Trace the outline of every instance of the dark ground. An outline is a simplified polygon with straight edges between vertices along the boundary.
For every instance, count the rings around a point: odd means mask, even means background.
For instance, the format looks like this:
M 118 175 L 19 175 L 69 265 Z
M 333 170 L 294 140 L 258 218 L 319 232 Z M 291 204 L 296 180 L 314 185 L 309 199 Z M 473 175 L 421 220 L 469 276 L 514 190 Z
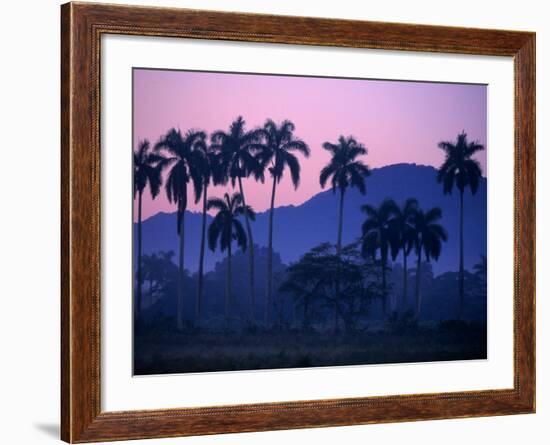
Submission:
M 296 368 L 346 365 L 398 363 L 482 359 L 487 357 L 486 325 L 473 323 L 447 322 L 436 327 L 388 332 L 358 332 L 350 334 L 339 334 L 312 332 L 261 332 L 252 334 L 242 333 L 182 333 L 172 332 L 135 334 L 134 375 L 285 368 Z

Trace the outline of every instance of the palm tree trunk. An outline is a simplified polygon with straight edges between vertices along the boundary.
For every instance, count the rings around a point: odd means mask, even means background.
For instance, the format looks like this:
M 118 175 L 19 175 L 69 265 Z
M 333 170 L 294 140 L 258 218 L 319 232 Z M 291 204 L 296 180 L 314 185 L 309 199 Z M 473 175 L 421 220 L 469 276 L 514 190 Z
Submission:
M 179 233 L 180 240 L 179 253 L 178 276 L 178 284 L 177 307 L 177 329 L 181 331 L 183 328 L 183 304 L 184 282 L 184 250 L 185 242 L 184 229 L 185 209 L 180 209 L 181 214 L 180 218 Z
M 340 258 L 342 246 L 343 215 L 344 213 L 344 201 L 345 189 L 341 187 L 340 193 L 339 214 L 338 231 L 337 236 L 336 253 L 339 259 Z M 338 326 L 338 312 L 337 299 L 339 298 L 340 290 L 340 286 L 339 277 L 337 277 L 336 284 L 336 292 L 334 305 L 333 324 L 333 332 L 336 333 Z M 338 269 L 338 276 L 340 273 Z
M 415 293 L 416 299 L 416 317 L 418 320 L 420 316 L 421 304 L 420 288 L 421 270 L 421 248 L 420 246 L 418 253 L 417 259 L 416 278 L 416 289 Z
M 407 307 L 408 287 L 407 289 L 408 281 L 407 259 L 406 248 L 404 248 L 403 251 L 403 263 L 404 273 L 403 290 L 402 305 L 403 311 L 406 311 Z
M 198 283 L 196 301 L 196 312 L 195 317 L 196 321 L 199 321 L 201 315 L 203 291 L 204 269 L 205 244 L 206 228 L 207 204 L 207 193 L 208 185 L 205 183 L 203 191 L 203 198 L 202 221 L 201 234 L 200 255 L 199 262 L 198 279 Z
M 463 316 L 464 302 L 464 252 L 463 225 L 463 190 L 461 190 L 460 195 L 460 248 L 459 271 L 459 312 L 458 319 L 461 320 Z
M 343 219 L 344 207 L 344 201 L 345 189 L 343 188 L 342 187 L 340 196 L 339 213 L 338 233 L 337 236 L 337 246 L 336 244 L 337 255 L 339 256 L 341 252 L 342 242 Z
M 142 303 L 142 196 L 143 192 L 139 190 L 138 201 L 138 235 L 137 270 L 137 310 L 136 312 L 138 321 L 141 315 Z
M 249 219 L 247 211 L 245 213 L 245 222 L 247 233 L 249 245 L 249 276 L 250 298 L 250 306 L 249 310 L 250 316 L 250 321 L 253 325 L 255 322 L 255 296 L 254 273 L 254 246 L 251 228 Z M 242 197 L 243 204 L 246 208 L 246 202 L 242 182 L 242 178 L 239 176 L 238 178 L 239 190 Z
M 274 209 L 276 186 L 276 178 L 277 177 L 273 176 L 273 181 L 271 197 L 269 220 L 268 248 L 267 267 L 267 281 L 266 288 L 265 311 L 264 318 L 265 316 L 265 325 L 268 326 L 269 316 L 269 309 L 272 299 L 272 286 L 273 272 L 272 268 L 273 260 L 273 227 Z
M 225 320 L 226 326 L 229 320 L 230 310 L 230 306 L 232 287 L 231 259 L 232 255 L 231 248 L 231 240 L 228 245 L 227 266 L 227 276 L 226 287 L 225 310 Z

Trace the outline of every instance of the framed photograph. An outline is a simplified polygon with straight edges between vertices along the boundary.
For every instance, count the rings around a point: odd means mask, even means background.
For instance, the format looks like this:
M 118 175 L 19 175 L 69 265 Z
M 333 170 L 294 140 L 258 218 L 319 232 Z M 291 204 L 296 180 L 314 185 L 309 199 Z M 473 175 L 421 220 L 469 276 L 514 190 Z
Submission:
M 62 439 L 70 443 L 527 413 L 535 412 L 535 33 L 145 7 L 68 3 L 61 8 L 62 24 L 62 277 Z

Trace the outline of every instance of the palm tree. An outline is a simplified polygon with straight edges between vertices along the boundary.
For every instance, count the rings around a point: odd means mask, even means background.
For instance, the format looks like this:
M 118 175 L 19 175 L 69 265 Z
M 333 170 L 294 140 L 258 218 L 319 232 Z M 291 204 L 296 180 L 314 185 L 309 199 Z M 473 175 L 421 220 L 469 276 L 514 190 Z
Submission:
M 136 312 L 138 317 L 140 316 L 142 304 L 142 283 L 143 279 L 142 272 L 142 199 L 145 188 L 149 185 L 149 190 L 152 198 L 155 199 L 159 192 L 162 184 L 162 169 L 165 164 L 165 159 L 160 155 L 152 152 L 149 141 L 146 139 L 139 142 L 137 150 L 133 154 L 134 199 L 138 196 L 138 219 L 137 262 L 137 299 Z
M 293 152 L 300 152 L 304 157 L 309 157 L 310 151 L 306 143 L 301 140 L 294 137 L 293 133 L 295 126 L 291 121 L 287 120 L 283 121 L 280 126 L 270 119 L 265 122 L 264 128 L 266 143 L 266 148 L 260 154 L 264 165 L 269 165 L 268 169 L 272 177 L 272 186 L 269 219 L 266 296 L 265 305 L 265 325 L 268 326 L 269 316 L 269 310 L 272 299 L 273 263 L 273 224 L 276 186 L 282 179 L 285 169 L 288 168 L 293 185 L 295 189 L 298 187 L 300 179 L 300 164 L 298 159 Z
M 228 132 L 218 130 L 211 135 L 212 145 L 220 155 L 220 161 L 224 170 L 223 183 L 230 179 L 233 187 L 237 183 L 244 207 L 246 202 L 242 179 L 252 175 L 258 180 L 263 180 L 263 166 L 257 155 L 258 151 L 265 149 L 265 145 L 261 144 L 264 134 L 262 129 L 257 129 L 250 131 L 245 131 L 245 121 L 240 115 L 231 125 Z M 249 254 L 249 264 L 250 322 L 254 324 L 255 316 L 255 306 L 254 253 L 254 245 L 249 215 L 245 213 L 245 222 L 248 241 L 250 245 Z
M 323 144 L 323 148 L 331 153 L 331 159 L 327 165 L 321 170 L 320 177 L 320 184 L 323 189 L 330 178 L 331 180 L 332 189 L 334 194 L 338 188 L 340 192 L 339 213 L 339 217 L 336 247 L 336 255 L 340 257 L 342 246 L 342 239 L 344 199 L 345 193 L 348 187 L 357 187 L 362 195 L 366 193 L 365 178 L 370 175 L 370 171 L 367 165 L 356 157 L 367 154 L 367 150 L 363 145 L 359 143 L 351 136 L 345 137 L 341 134 L 336 145 L 327 141 Z M 334 312 L 334 330 L 336 333 L 338 321 L 338 308 L 335 303 Z M 336 286 L 336 295 L 340 293 L 340 285 L 337 279 Z
M 174 255 L 174 251 L 161 251 L 148 255 L 143 255 L 143 271 L 144 281 L 149 281 L 149 305 L 153 304 L 157 295 L 163 293 L 169 285 L 170 279 L 170 271 L 174 266 L 172 259 Z
M 208 238 L 209 248 L 214 252 L 218 243 L 222 252 L 227 251 L 227 274 L 225 304 L 225 315 L 226 321 L 229 317 L 230 305 L 233 301 L 232 293 L 231 272 L 232 241 L 235 240 L 244 253 L 247 248 L 247 237 L 241 223 L 238 218 L 240 215 L 255 221 L 255 213 L 251 207 L 245 205 L 241 193 L 235 193 L 231 196 L 225 192 L 224 199 L 212 198 L 208 200 L 207 210 L 213 209 L 218 211 L 208 229 Z
M 399 209 L 394 200 L 386 198 L 378 208 L 368 205 L 362 205 L 361 210 L 368 216 L 362 226 L 362 254 L 364 258 L 370 256 L 374 259 L 377 251 L 380 250 L 381 268 L 382 274 L 383 310 L 386 315 L 387 311 L 387 285 L 386 274 L 388 255 L 391 247 L 392 233 L 392 221 L 394 217 Z
M 460 197 L 460 243 L 459 266 L 459 319 L 461 319 L 463 314 L 464 296 L 464 247 L 463 200 L 464 190 L 469 187 L 473 196 L 477 191 L 482 173 L 480 165 L 472 156 L 479 151 L 484 150 L 484 146 L 476 141 L 472 142 L 467 140 L 467 135 L 464 131 L 458 135 L 455 143 L 445 141 L 439 142 L 438 147 L 445 151 L 445 160 L 438 170 L 437 181 L 443 184 L 444 194 L 451 194 L 455 184 L 459 191 Z
M 165 188 L 168 200 L 177 205 L 177 232 L 180 238 L 178 270 L 177 327 L 180 331 L 183 327 L 183 299 L 184 291 L 183 286 L 184 280 L 185 216 L 188 200 L 188 184 L 192 181 L 195 197 L 195 202 L 199 202 L 203 183 L 203 175 L 201 174 L 205 169 L 206 134 L 201 131 L 190 130 L 183 136 L 179 130 L 173 128 L 161 137 L 155 146 L 156 151 L 162 150 L 166 152 L 166 164 L 171 166 L 166 181 Z
M 391 250 L 392 260 L 395 261 L 400 251 L 403 250 L 403 285 L 402 308 L 406 309 L 407 304 L 408 286 L 408 279 L 407 258 L 414 244 L 414 234 L 413 221 L 418 205 L 418 201 L 413 198 L 408 198 L 400 209 L 397 205 L 394 209 L 394 213 L 390 228 L 391 236 Z
M 348 137 L 340 136 L 337 145 L 326 141 L 322 147 L 330 153 L 332 157 L 328 164 L 323 168 L 320 174 L 320 184 L 323 189 L 330 178 L 333 192 L 340 191 L 339 218 L 336 247 L 337 255 L 340 255 L 342 247 L 342 238 L 343 218 L 344 196 L 348 187 L 357 187 L 361 194 L 366 194 L 365 177 L 370 176 L 370 171 L 367 165 L 356 157 L 367 154 L 367 150 L 363 145 L 359 143 L 351 136 Z
M 431 258 L 438 260 L 442 247 L 442 242 L 446 242 L 448 237 L 446 230 L 438 222 L 442 216 L 441 208 L 435 207 L 425 212 L 417 207 L 412 223 L 415 235 L 414 240 L 414 246 L 417 257 L 415 298 L 416 296 L 416 317 L 419 318 L 421 307 L 420 285 L 421 269 L 421 258 L 423 250 L 427 263 Z
M 216 184 L 221 181 L 219 156 L 211 146 L 207 148 L 205 144 L 205 162 L 201 172 L 203 186 L 201 194 L 202 200 L 202 213 L 201 236 L 199 261 L 198 278 L 195 312 L 195 317 L 197 321 L 200 319 L 201 314 L 204 283 L 204 264 L 206 237 L 207 206 L 208 198 L 208 188 L 211 183 Z

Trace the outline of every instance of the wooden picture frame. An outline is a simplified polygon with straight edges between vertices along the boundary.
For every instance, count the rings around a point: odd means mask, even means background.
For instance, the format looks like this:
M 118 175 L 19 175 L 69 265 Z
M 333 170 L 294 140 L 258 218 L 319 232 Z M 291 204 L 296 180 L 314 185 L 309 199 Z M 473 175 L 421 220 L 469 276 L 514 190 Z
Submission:
M 62 176 L 61 181 L 61 299 L 61 439 L 71 443 L 344 425 L 528 413 L 535 412 L 535 33 L 523 32 L 309 18 L 81 3 L 68 3 L 61 7 L 61 111 Z M 100 401 L 100 161 L 100 39 L 103 34 L 117 34 L 311 45 L 504 56 L 514 57 L 515 101 L 514 328 L 514 389 L 324 400 L 123 412 L 102 412 Z

